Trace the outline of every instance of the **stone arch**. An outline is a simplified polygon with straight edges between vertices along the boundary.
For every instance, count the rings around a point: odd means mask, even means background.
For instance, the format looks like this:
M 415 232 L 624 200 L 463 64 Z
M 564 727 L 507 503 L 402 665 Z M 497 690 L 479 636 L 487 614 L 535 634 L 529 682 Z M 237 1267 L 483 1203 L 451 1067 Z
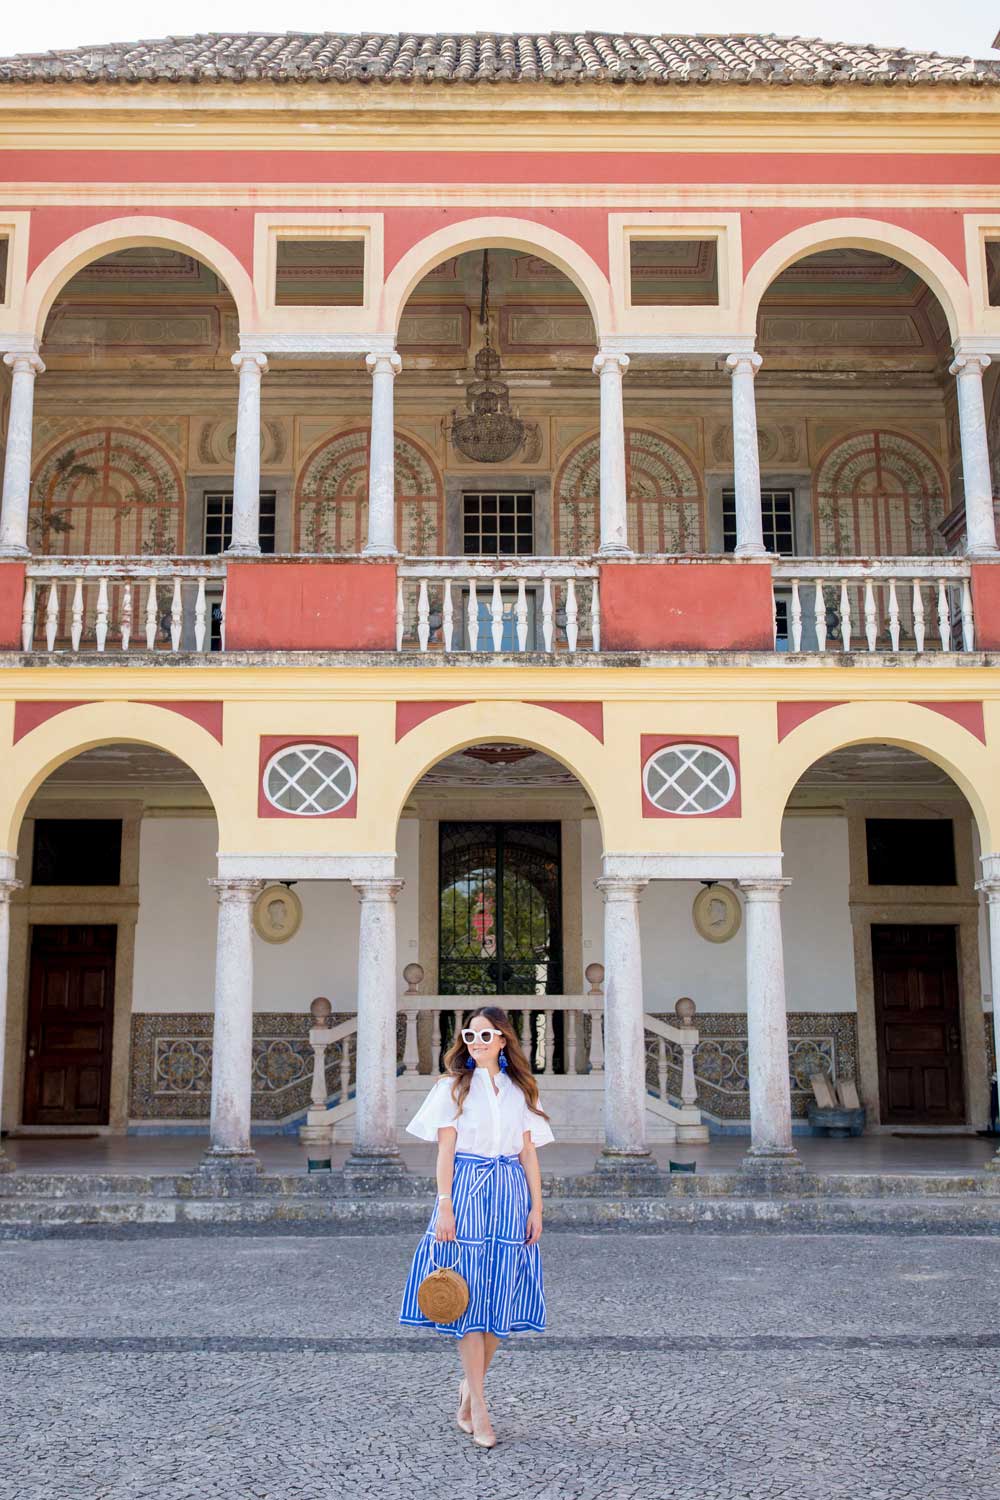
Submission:
M 575 284 L 587 303 L 599 341 L 614 329 L 610 288 L 607 277 L 590 255 L 573 239 L 540 223 L 509 216 L 464 219 L 445 226 L 419 241 L 403 254 L 385 281 L 382 305 L 382 326 L 396 330 L 407 302 L 422 278 L 445 260 L 471 250 L 493 248 L 511 249 L 541 256 L 554 265 Z
M 703 550 L 703 494 L 701 480 L 693 458 L 676 442 L 643 428 L 625 427 L 629 545 L 638 553 L 697 553 Z M 554 488 L 554 514 L 555 553 L 583 556 L 596 550 L 599 537 L 599 493 L 600 439 L 596 433 L 580 441 L 561 462 Z
M 179 466 L 164 447 L 146 433 L 119 426 L 104 426 L 64 434 L 43 453 L 34 468 L 29 515 L 29 541 L 45 554 L 108 555 L 171 554 L 183 551 L 184 485 Z
M 24 297 L 25 329 L 41 342 L 47 316 L 59 293 L 77 272 L 94 260 L 117 251 L 145 246 L 165 248 L 194 256 L 208 266 L 226 286 L 236 305 L 241 333 L 252 331 L 255 326 L 255 300 L 251 278 L 233 252 L 213 237 L 181 221 L 153 215 L 138 215 L 104 221 L 79 232 L 55 247 L 34 270 L 27 283 Z
M 300 469 L 295 494 L 295 550 L 326 554 L 360 554 L 366 541 L 370 430 L 366 427 L 346 430 L 324 439 L 308 454 Z M 406 555 L 439 555 L 443 549 L 443 481 L 436 463 L 424 447 L 397 427 L 394 441 L 397 545 Z
M 761 300 L 771 284 L 781 272 L 802 258 L 829 249 L 853 248 L 869 250 L 890 256 L 908 267 L 924 280 L 937 297 L 946 315 L 952 341 L 975 328 L 970 289 L 966 281 L 948 258 L 927 240 L 892 223 L 875 219 L 846 217 L 819 220 L 789 233 L 767 248 L 752 265 L 744 280 L 739 332 L 755 336 Z
M 222 746 L 205 728 L 178 712 L 149 703 L 119 702 L 83 702 L 64 708 L 22 736 L 4 755 L 5 775 L 0 800 L 0 849 L 15 852 L 23 814 L 36 791 L 55 769 L 85 751 L 101 745 L 121 743 L 143 744 L 167 752 L 185 763 L 201 781 L 212 802 L 219 825 L 220 846 L 225 846 L 224 832 L 236 817 L 232 774 L 225 771 Z
M 944 713 L 916 702 L 897 701 L 834 703 L 792 729 L 776 747 L 768 762 L 770 767 L 765 822 L 772 847 L 780 847 L 781 822 L 790 796 L 799 779 L 815 762 L 836 751 L 858 743 L 891 744 L 910 751 L 943 769 L 965 795 L 978 826 L 983 852 L 994 851 L 1000 831 L 1000 797 L 995 768 L 995 754 L 969 729 Z
M 820 555 L 861 556 L 930 555 L 943 549 L 938 529 L 948 510 L 948 486 L 941 466 L 921 444 L 910 435 L 887 429 L 870 429 L 844 435 L 833 442 L 818 459 L 813 476 L 813 498 L 816 547 Z

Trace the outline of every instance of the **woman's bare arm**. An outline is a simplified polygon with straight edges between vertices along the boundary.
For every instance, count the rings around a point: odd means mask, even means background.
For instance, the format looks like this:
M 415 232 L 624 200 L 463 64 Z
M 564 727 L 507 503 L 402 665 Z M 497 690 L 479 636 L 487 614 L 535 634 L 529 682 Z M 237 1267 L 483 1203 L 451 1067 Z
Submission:
M 453 1183 L 454 1161 L 457 1139 L 457 1130 L 451 1126 L 439 1128 L 436 1168 L 436 1177 L 438 1197 L 437 1205 L 436 1238 L 440 1241 L 451 1241 L 455 1239 L 455 1222 L 451 1196 Z

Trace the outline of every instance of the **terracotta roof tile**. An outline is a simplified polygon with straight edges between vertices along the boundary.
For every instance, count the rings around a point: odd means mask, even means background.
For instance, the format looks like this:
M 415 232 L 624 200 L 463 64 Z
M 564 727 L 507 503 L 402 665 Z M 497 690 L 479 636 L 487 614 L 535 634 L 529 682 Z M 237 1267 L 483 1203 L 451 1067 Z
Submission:
M 585 32 L 538 34 L 479 33 L 471 34 L 210 34 L 84 47 L 0 59 L 0 83 L 141 83 L 270 81 L 421 83 L 566 82 L 684 84 L 955 85 L 1000 85 L 1000 62 L 866 45 L 831 43 L 816 39 L 753 34 L 669 36 Z

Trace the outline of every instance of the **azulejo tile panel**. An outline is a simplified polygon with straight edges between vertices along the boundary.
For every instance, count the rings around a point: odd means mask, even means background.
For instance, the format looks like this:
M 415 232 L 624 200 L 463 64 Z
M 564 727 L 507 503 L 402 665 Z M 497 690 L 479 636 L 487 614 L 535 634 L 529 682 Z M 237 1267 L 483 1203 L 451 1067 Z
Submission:
M 749 1098 L 746 1015 L 738 1013 L 698 1014 L 699 1043 L 694 1058 L 699 1108 L 713 1118 L 729 1121 L 746 1121 L 749 1117 Z M 790 1082 L 793 1118 L 806 1118 L 811 1095 L 810 1074 L 821 1071 L 831 1078 L 857 1079 L 857 1033 L 855 1013 L 790 1013 L 788 1017 Z M 679 1101 L 681 1081 L 681 1050 L 667 1043 L 667 1087 L 672 1098 Z M 647 1084 L 652 1088 L 657 1087 L 657 1040 L 647 1039 Z

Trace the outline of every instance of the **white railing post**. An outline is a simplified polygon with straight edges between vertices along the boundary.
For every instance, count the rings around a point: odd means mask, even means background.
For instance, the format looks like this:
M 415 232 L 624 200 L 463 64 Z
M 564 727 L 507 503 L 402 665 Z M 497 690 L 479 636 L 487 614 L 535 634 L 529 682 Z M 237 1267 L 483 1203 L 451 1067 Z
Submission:
M 313 1070 L 310 1101 L 313 1108 L 322 1109 L 326 1107 L 327 1101 L 325 1062 L 327 1047 L 326 1041 L 310 1040 L 313 1052 Z
M 27 577 L 25 581 L 25 587 L 22 612 L 22 650 L 26 652 L 30 651 L 33 645 L 35 624 L 35 583 L 33 578 Z
M 675 1009 L 681 1034 L 682 1066 L 681 1089 L 681 1105 L 691 1109 L 697 1107 L 697 1089 L 694 1065 L 694 1055 L 699 1039 L 698 1033 L 694 1025 L 694 1019 L 696 1012 L 695 1002 L 689 997 L 680 997 L 675 1004 Z
M 585 977 L 590 986 L 587 997 L 600 1000 L 600 1004 L 590 1009 L 591 1029 L 588 1063 L 590 1072 L 594 1074 L 604 1074 L 603 1017 L 603 992 L 604 966 L 598 962 L 586 966 Z

